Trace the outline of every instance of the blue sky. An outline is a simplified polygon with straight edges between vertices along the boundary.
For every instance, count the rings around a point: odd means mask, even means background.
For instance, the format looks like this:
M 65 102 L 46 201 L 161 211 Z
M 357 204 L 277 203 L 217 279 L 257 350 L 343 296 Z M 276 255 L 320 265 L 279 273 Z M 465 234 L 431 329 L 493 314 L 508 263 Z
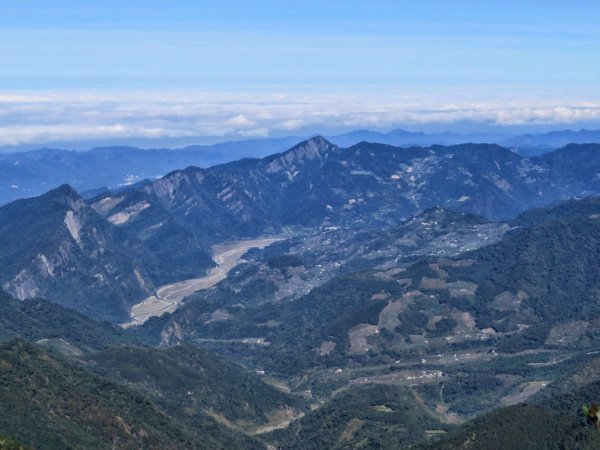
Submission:
M 466 121 L 489 126 L 592 126 L 600 121 L 600 1 L 401 1 L 281 1 L 124 1 L 71 1 L 3 0 L 0 4 L 0 120 L 0 146 L 29 142 L 79 140 L 90 134 L 118 138 L 137 136 L 271 135 L 298 131 L 341 130 L 355 127 L 424 129 L 434 126 L 451 129 Z

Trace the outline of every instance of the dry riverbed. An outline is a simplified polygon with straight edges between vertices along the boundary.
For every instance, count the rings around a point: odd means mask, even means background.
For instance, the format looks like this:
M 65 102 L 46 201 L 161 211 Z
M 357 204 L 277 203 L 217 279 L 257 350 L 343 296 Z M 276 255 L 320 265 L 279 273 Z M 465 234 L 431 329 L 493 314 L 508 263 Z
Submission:
M 214 260 L 217 265 L 206 276 L 190 279 L 159 287 L 154 294 L 133 306 L 130 313 L 131 321 L 120 325 L 124 328 L 141 325 L 151 317 L 161 316 L 166 313 L 171 313 L 176 310 L 184 298 L 193 293 L 210 288 L 226 278 L 229 271 L 237 265 L 244 254 L 252 248 L 264 248 L 282 238 L 263 238 L 265 239 L 246 240 L 223 244 L 213 246 Z

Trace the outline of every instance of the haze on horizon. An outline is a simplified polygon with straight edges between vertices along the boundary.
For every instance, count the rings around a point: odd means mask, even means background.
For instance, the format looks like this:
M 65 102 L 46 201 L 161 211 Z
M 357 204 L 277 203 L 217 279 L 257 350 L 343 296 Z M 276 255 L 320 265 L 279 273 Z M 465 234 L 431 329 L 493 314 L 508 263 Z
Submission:
M 473 132 L 478 131 L 523 132 L 564 128 L 600 128 L 600 24 L 600 4 L 596 2 L 458 0 L 454 2 L 422 1 L 305 1 L 300 6 L 293 2 L 224 0 L 207 6 L 207 2 L 127 1 L 80 2 L 73 0 L 52 2 L 7 0 L 0 5 L 0 148 L 70 142 L 114 142 L 224 139 L 340 132 L 356 129 L 388 130 L 396 127 L 412 130 Z

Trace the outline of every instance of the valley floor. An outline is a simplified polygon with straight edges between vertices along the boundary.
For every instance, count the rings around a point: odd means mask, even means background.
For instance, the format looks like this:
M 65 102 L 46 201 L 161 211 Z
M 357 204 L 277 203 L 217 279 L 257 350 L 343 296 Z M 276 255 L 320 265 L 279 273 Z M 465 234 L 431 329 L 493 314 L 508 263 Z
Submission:
M 186 280 L 159 287 L 153 295 L 132 306 L 130 313 L 131 321 L 120 325 L 125 328 L 144 324 L 149 318 L 160 316 L 166 313 L 171 313 L 177 309 L 184 298 L 195 292 L 210 288 L 226 278 L 229 271 L 236 266 L 247 251 L 254 248 L 262 249 L 275 242 L 282 240 L 279 238 L 265 238 L 253 240 L 245 240 L 221 244 L 213 246 L 214 260 L 217 265 L 205 276 Z

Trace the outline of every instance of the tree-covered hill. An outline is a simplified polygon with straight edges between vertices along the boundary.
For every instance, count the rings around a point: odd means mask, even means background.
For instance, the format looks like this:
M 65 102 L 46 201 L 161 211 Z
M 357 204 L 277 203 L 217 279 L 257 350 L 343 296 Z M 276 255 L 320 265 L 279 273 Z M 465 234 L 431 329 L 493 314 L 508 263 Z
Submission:
M 106 322 L 97 322 L 75 311 L 68 309 L 49 301 L 37 298 L 20 301 L 0 291 L 0 340 L 6 340 L 11 338 L 18 337 L 31 341 L 36 341 L 44 339 L 63 339 L 71 344 L 84 349 L 101 349 L 111 345 L 133 343 L 139 342 L 139 339 L 119 328 Z
M 180 449 L 185 448 L 263 448 L 257 441 L 228 429 L 207 416 L 197 417 L 194 428 L 173 418 L 154 402 L 136 391 L 84 370 L 48 353 L 41 348 L 21 340 L 13 340 L 0 345 L 0 430 L 30 447 L 50 449 L 81 448 L 91 449 L 130 448 Z
M 168 413 L 191 426 L 197 418 L 210 414 L 239 429 L 250 432 L 284 414 L 298 415 L 304 408 L 304 402 L 298 397 L 288 395 L 265 383 L 255 374 L 248 373 L 245 368 L 222 359 L 207 351 L 191 345 L 181 345 L 162 350 L 150 348 L 128 347 L 115 347 L 91 354 L 85 358 L 89 368 L 121 383 L 139 388 L 155 399 Z
M 113 437 L 119 441 L 118 448 L 181 448 L 179 442 L 186 448 L 229 448 L 232 444 L 261 448 L 256 439 L 245 437 L 261 427 L 298 416 L 306 407 L 299 397 L 286 394 L 267 384 L 256 374 L 194 346 L 184 345 L 161 350 L 148 347 L 130 346 L 140 342 L 138 338 L 108 323 L 100 323 L 48 301 L 37 299 L 20 301 L 0 292 L 0 368 L 4 391 L 0 393 L 0 432 L 17 439 L 33 448 L 110 448 Z M 123 437 L 109 417 L 123 418 L 126 435 L 134 424 L 140 423 L 140 436 Z M 98 407 L 87 417 L 87 402 Z M 57 411 L 52 405 L 59 397 L 63 410 Z M 152 424 L 143 422 L 147 414 Z M 71 382 L 78 388 L 71 389 Z M 33 401 L 32 407 L 24 406 Z
M 267 440 L 272 439 L 281 448 L 298 450 L 321 449 L 399 449 L 406 448 L 424 439 L 426 432 L 434 430 L 436 434 L 442 434 L 452 427 L 442 423 L 422 406 L 408 389 L 395 386 L 374 385 L 358 387 L 342 392 L 325 405 L 307 415 L 290 426 L 287 430 L 274 432 Z
M 459 448 L 468 450 L 521 449 L 525 448 L 535 450 L 564 449 L 600 449 L 600 430 L 585 418 L 581 407 L 597 402 L 600 397 L 600 382 L 594 382 L 563 394 L 548 398 L 536 403 L 528 403 L 499 409 L 468 422 L 438 442 L 419 446 L 418 449 L 447 450 Z

